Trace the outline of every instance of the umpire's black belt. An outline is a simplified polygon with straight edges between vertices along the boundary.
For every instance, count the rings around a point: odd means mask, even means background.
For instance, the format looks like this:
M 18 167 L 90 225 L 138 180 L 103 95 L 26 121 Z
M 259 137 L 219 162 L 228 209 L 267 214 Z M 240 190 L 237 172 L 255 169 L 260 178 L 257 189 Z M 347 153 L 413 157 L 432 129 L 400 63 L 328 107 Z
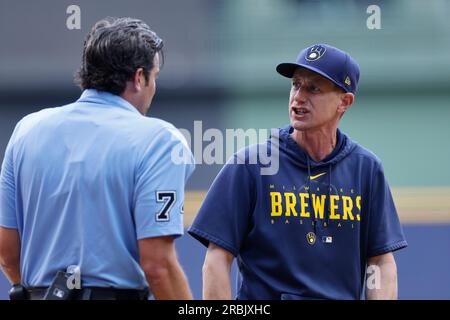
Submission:
M 101 287 L 87 287 L 80 289 L 74 289 L 71 300 L 147 300 L 149 295 L 148 290 L 121 289 Z M 47 288 L 27 288 L 26 290 L 27 300 L 43 300 L 47 290 Z

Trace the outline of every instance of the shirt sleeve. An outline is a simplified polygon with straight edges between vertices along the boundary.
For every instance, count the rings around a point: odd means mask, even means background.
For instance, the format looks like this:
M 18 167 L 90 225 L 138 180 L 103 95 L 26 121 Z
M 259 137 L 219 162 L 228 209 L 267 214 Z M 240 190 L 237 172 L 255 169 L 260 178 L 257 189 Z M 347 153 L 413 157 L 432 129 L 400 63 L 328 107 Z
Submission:
M 16 212 L 16 187 L 14 174 L 13 155 L 13 142 L 15 135 L 14 132 L 6 148 L 4 157 L 1 169 L 0 178 L 0 226 L 7 228 L 12 228 L 16 229 L 18 228 Z M 20 125 L 17 125 L 15 131 L 16 133 L 17 127 Z
M 185 184 L 195 168 L 192 154 L 184 138 L 176 128 L 169 128 L 165 127 L 152 139 L 153 143 L 149 145 L 144 154 L 143 159 L 137 168 L 134 201 L 134 216 L 136 228 L 137 239 L 164 236 L 179 236 L 184 233 L 183 218 L 184 192 Z
M 244 241 L 250 227 L 251 215 L 253 211 L 255 198 L 253 185 L 254 181 L 247 165 L 243 164 L 238 164 L 234 161 L 226 164 L 219 173 L 209 190 L 201 207 L 188 231 L 189 234 L 206 246 L 211 242 L 227 250 L 235 256 L 237 256 Z
M 407 246 L 407 244 L 395 206 L 389 186 L 386 180 L 382 166 L 380 163 L 375 171 L 373 183 L 372 184 L 371 205 L 370 213 L 368 251 L 367 252 L 368 257 L 372 257 L 401 249 Z

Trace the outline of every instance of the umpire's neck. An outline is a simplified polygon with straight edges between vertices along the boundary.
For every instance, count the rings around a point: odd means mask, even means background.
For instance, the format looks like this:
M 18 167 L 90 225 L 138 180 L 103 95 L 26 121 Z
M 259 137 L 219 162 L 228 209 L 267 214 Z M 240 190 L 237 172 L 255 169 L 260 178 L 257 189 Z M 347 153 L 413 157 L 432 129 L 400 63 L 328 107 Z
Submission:
M 147 78 L 143 69 L 144 68 L 138 68 L 135 73 L 133 77 L 130 81 L 127 81 L 125 89 L 120 96 L 134 106 L 142 115 L 146 115 L 156 91 L 156 79 L 158 75 L 160 70 L 159 65 L 159 54 L 156 52 L 153 63 L 153 67 L 147 76 Z

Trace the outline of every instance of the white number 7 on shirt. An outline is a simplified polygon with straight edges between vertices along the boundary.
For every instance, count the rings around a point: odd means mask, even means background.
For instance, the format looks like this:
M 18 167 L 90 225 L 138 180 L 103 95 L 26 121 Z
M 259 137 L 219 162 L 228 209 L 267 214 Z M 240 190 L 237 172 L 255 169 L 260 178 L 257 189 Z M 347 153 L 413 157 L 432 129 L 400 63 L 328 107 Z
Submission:
M 164 202 L 164 204 L 162 208 L 156 215 L 156 221 L 160 222 L 169 221 L 170 219 L 170 211 L 172 208 L 176 200 L 176 192 L 174 191 L 157 191 L 156 194 L 156 201 L 159 202 Z

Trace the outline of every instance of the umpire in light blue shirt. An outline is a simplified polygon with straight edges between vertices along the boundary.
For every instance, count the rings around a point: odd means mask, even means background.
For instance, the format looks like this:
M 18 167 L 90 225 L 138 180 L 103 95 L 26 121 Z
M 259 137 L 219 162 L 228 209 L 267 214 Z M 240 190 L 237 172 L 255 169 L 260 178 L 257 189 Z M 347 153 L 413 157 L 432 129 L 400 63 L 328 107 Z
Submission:
M 13 285 L 11 292 L 15 298 L 36 299 L 50 298 L 61 299 L 148 299 L 148 291 L 157 299 L 191 299 L 192 295 L 185 275 L 177 259 L 174 243 L 174 239 L 183 234 L 183 204 L 185 183 L 194 169 L 193 158 L 184 138 L 174 126 L 162 120 L 145 117 L 155 93 L 155 83 L 163 60 L 161 39 L 142 21 L 130 18 L 110 18 L 98 21 L 87 36 L 84 47 L 81 67 L 77 75 L 77 80 L 84 91 L 76 102 L 61 107 L 42 110 L 24 117 L 16 126 L 6 150 L 0 177 L 0 262 L 4 273 Z M 70 287 L 71 274 L 66 273 L 67 269 L 77 270 L 81 287 Z M 62 280 L 67 279 L 67 291 Z

